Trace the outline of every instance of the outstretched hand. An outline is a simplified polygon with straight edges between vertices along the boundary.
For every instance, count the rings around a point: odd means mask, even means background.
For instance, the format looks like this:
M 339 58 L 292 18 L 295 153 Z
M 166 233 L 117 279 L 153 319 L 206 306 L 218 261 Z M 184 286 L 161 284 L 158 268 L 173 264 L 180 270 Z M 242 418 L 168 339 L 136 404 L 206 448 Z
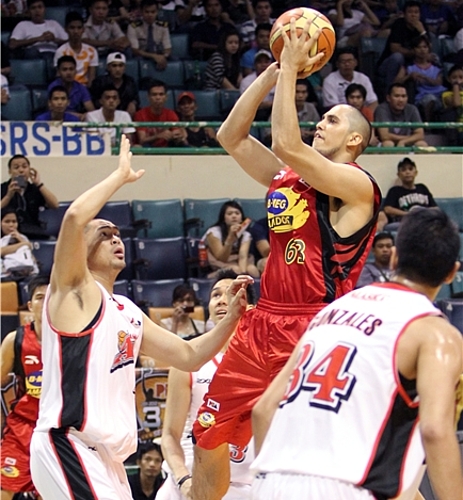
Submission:
M 131 164 L 132 154 L 130 150 L 131 145 L 129 140 L 124 133 L 122 134 L 121 139 L 120 151 L 119 156 L 119 164 L 118 169 L 122 174 L 124 176 L 125 182 L 133 182 L 137 180 L 143 176 L 145 172 L 144 168 L 136 172 L 132 169 Z
M 240 317 L 246 310 L 248 305 L 247 301 L 246 290 L 247 286 L 254 283 L 254 279 L 248 275 L 240 275 L 232 282 L 227 291 L 227 297 L 229 306 L 228 309 L 228 313 L 234 316 Z
M 280 65 L 282 70 L 288 68 L 289 70 L 299 72 L 310 66 L 314 65 L 324 57 L 324 53 L 320 52 L 313 57 L 309 57 L 309 52 L 320 36 L 321 31 L 317 30 L 313 35 L 309 37 L 309 31 L 312 20 L 307 20 L 301 33 L 297 35 L 295 18 L 291 18 L 290 25 L 290 35 L 281 27 L 279 28 L 284 42 L 284 46 L 280 58 Z

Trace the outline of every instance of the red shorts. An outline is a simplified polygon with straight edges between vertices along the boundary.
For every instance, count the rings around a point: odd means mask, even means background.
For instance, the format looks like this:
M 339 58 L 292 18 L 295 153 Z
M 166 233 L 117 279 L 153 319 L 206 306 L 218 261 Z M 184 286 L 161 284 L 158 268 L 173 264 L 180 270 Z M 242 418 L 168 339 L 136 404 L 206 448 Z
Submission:
M 10 413 L 7 418 L 1 445 L 1 489 L 14 492 L 33 492 L 37 493 L 32 482 L 30 468 L 30 453 L 29 449 L 33 431 L 35 427 L 36 423 L 21 418 L 13 413 Z
M 193 426 L 194 439 L 197 446 L 206 449 L 213 449 L 226 442 L 245 447 L 251 438 L 251 412 L 254 405 L 273 379 L 283 367 L 314 315 L 322 309 L 325 305 L 304 306 L 304 311 L 291 305 L 276 305 L 260 298 L 257 308 L 247 311 L 241 320 L 237 330 L 213 378 Z

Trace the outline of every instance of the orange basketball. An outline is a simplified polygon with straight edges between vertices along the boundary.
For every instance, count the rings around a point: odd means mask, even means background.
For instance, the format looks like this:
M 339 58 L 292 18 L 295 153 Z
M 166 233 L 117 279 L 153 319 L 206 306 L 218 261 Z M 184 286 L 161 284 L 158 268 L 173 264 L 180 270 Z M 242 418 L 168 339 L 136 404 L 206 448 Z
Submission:
M 295 18 L 296 24 L 296 33 L 299 36 L 303 29 L 307 20 L 311 20 L 309 31 L 309 37 L 313 35 L 319 28 L 321 33 L 316 43 L 312 47 L 309 53 L 310 58 L 320 52 L 324 52 L 324 57 L 315 64 L 305 68 L 302 68 L 299 74 L 300 77 L 305 77 L 316 71 L 320 70 L 331 58 L 335 49 L 336 41 L 334 28 L 328 18 L 319 12 L 311 8 L 299 7 L 285 12 L 276 20 L 270 34 L 270 48 L 276 61 L 279 62 L 281 52 L 284 46 L 283 38 L 278 28 L 280 24 L 290 37 L 290 22 L 291 18 Z

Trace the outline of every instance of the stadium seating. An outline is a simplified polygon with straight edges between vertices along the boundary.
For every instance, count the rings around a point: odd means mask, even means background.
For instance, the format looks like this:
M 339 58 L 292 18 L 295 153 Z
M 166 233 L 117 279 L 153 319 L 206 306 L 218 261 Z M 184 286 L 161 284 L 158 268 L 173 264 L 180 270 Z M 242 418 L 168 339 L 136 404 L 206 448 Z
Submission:
M 132 280 L 131 284 L 132 288 L 132 295 L 135 303 L 146 310 L 149 307 L 170 307 L 172 304 L 172 300 L 173 290 L 179 285 L 183 284 L 185 280 L 179 279 L 170 279 L 166 280 Z
M 33 246 L 32 251 L 37 261 L 40 273 L 45 275 L 50 274 L 53 263 L 54 257 L 54 253 L 56 244 L 56 240 L 35 240 L 31 242 Z
M 454 198 L 436 198 L 435 200 L 437 204 L 442 210 L 446 212 L 451 219 L 458 225 L 460 231 L 463 232 L 463 197 L 456 197 Z
M 167 23 L 169 28 L 169 32 L 171 32 L 172 33 L 175 29 L 177 25 L 177 14 L 175 10 L 170 10 L 162 9 L 163 8 L 159 9 L 157 17 L 158 21 L 162 21 Z
M 454 326 L 463 334 L 463 299 L 442 299 L 437 302 L 439 308 L 448 318 L 451 324 Z
M 239 90 L 220 90 L 220 104 L 221 112 L 224 119 L 228 114 L 240 96 L 241 95 Z
M 199 225 L 189 230 L 188 235 L 195 237 L 202 237 L 205 231 L 217 221 L 220 209 L 224 202 L 231 200 L 228 198 L 204 199 L 200 199 L 184 198 L 184 206 L 185 220 L 198 219 Z
M 207 61 L 189 60 L 184 60 L 183 62 L 185 78 L 185 84 L 188 89 L 193 90 L 198 90 L 202 88 L 204 83 L 204 75 L 207 64 Z
M 7 120 L 14 121 L 14 120 L 23 121 L 32 120 L 32 112 L 31 95 L 29 89 L 24 85 L 15 85 L 10 87 L 9 91 L 10 93 L 10 98 L 7 104 L 1 104 L 1 110 L 2 120 Z
M 134 259 L 134 247 L 132 238 L 127 237 L 122 239 L 125 249 L 125 258 L 126 266 L 119 274 L 117 278 L 122 281 L 124 280 L 127 281 L 131 280 L 135 278 Z
M 39 114 L 46 111 L 48 108 L 48 91 L 46 86 L 35 86 L 31 89 L 32 105 L 32 110 L 34 118 Z
M 52 6 L 48 7 L 47 5 L 45 13 L 45 18 L 48 19 L 57 21 L 64 29 L 65 26 L 65 19 L 66 15 L 69 10 L 68 7 L 62 6 Z
M 129 201 L 110 201 L 112 202 L 107 202 L 97 215 L 96 218 L 99 218 L 111 221 L 118 227 L 122 237 L 135 237 L 140 230 L 147 226 L 147 222 L 139 220 L 135 223 L 133 219 L 131 205 Z
M 57 238 L 64 215 L 71 202 L 60 202 L 57 209 L 47 209 L 40 212 L 39 217 L 41 222 L 45 224 L 44 230 L 44 234 L 49 237 L 53 238 Z
M 127 280 L 118 279 L 114 284 L 113 291 L 114 294 L 122 295 L 128 297 L 128 298 L 132 298 L 130 282 Z
M 463 298 L 463 271 L 458 271 L 453 281 L 450 285 L 451 291 L 451 296 L 454 298 L 458 297 L 459 298 Z
M 265 201 L 264 199 L 254 199 L 234 198 L 240 204 L 243 209 L 245 216 L 250 218 L 253 220 L 258 220 L 266 217 L 267 213 Z
M 197 119 L 214 121 L 215 120 L 221 120 L 221 114 L 219 97 L 220 93 L 216 90 L 193 90 L 191 91 L 195 96 L 197 105 L 197 109 L 195 115 Z M 175 99 L 177 102 L 178 95 L 183 91 L 177 90 L 175 93 Z
M 190 58 L 189 51 L 189 38 L 188 34 L 184 33 L 170 34 L 170 37 L 172 46 L 171 53 L 171 57 L 174 59 L 182 60 Z
M 1 41 L 6 45 L 8 45 L 9 40 L 11 33 L 11 32 L 2 30 L 1 33 Z
M 140 77 L 142 79 L 157 79 L 163 81 L 169 88 L 180 89 L 184 88 L 184 70 L 182 61 L 169 61 L 166 68 L 162 71 L 157 69 L 155 63 L 150 60 L 141 60 L 139 65 Z
M 26 85 L 47 85 L 47 66 L 45 60 L 41 59 L 11 59 L 10 63 L 11 65 L 11 75 L 14 79 L 15 82 Z
M 216 281 L 215 278 L 189 278 L 188 283 L 195 292 L 196 296 L 201 304 L 204 308 L 206 313 L 206 317 L 209 317 L 208 310 L 208 306 L 210 295 L 211 288 L 212 284 Z
M 184 232 L 183 227 L 183 209 L 181 199 L 172 199 L 170 200 L 132 200 L 132 206 L 133 216 L 135 220 L 141 218 L 149 221 L 150 226 L 144 230 L 144 237 L 149 238 L 166 238 L 183 236 Z

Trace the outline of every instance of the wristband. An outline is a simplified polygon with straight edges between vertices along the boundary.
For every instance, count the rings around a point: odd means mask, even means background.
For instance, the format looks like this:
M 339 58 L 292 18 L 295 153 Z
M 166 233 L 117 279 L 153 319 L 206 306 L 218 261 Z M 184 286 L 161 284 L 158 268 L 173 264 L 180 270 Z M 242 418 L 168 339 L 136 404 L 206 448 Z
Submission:
M 41 183 L 36 187 L 39 189 L 41 189 L 44 185 L 43 181 L 42 183 Z
M 182 478 L 178 480 L 177 485 L 178 489 L 180 490 L 183 484 L 189 479 L 191 479 L 191 474 L 186 474 L 186 475 L 182 477 Z
M 421 36 L 427 35 L 425 34 L 427 33 L 425 29 L 424 31 L 420 33 L 420 37 Z

